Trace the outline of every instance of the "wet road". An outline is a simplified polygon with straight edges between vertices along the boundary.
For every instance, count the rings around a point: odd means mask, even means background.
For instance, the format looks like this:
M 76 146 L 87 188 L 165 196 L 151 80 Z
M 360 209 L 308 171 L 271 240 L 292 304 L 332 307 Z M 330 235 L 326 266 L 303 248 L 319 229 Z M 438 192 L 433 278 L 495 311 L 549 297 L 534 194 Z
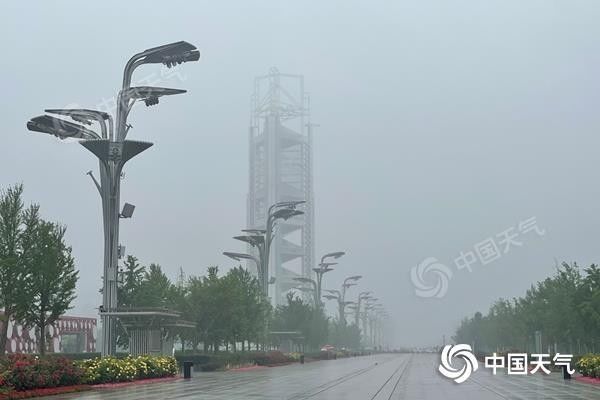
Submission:
M 174 399 L 240 400 L 246 399 L 285 400 L 384 400 L 399 399 L 422 400 L 499 400 L 503 399 L 520 400 L 544 400 L 548 399 L 571 400 L 600 400 L 600 386 L 593 386 L 573 381 L 563 381 L 557 372 L 548 376 L 518 376 L 494 375 L 482 367 L 465 383 L 457 384 L 440 376 L 437 371 L 438 356 L 429 354 L 404 355 L 382 355 L 316 362 L 299 365 L 234 372 L 196 373 L 191 380 L 133 386 L 114 390 L 103 389 L 91 392 L 60 396 L 61 399 L 73 399 L 92 400 L 98 399 L 151 400 Z

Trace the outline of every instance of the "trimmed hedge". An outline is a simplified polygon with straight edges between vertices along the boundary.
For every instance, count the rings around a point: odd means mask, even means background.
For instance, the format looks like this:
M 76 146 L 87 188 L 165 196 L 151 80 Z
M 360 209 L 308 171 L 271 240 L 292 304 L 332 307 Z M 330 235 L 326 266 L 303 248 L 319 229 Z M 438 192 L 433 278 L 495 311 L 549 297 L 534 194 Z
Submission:
M 199 371 L 207 372 L 239 366 L 248 365 L 259 365 L 270 366 L 288 363 L 296 361 L 291 357 L 287 356 L 278 351 L 273 351 L 269 352 L 247 352 L 225 353 L 210 354 L 198 353 L 176 353 L 175 357 L 180 367 L 185 360 L 194 363 L 194 370 Z

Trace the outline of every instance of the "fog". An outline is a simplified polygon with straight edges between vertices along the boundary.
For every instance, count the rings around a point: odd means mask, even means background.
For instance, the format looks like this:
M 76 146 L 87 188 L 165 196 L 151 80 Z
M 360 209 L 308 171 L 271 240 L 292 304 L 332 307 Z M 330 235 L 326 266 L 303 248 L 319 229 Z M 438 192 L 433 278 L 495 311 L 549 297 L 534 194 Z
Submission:
M 153 147 L 127 165 L 120 198 L 137 206 L 133 219 L 121 221 L 120 241 L 145 264 L 159 263 L 173 280 L 181 267 L 189 275 L 202 275 L 211 264 L 226 270 L 237 265 L 221 255 L 221 251 L 245 249 L 230 238 L 245 227 L 248 184 L 248 127 L 254 78 L 276 67 L 282 72 L 302 74 L 311 97 L 312 121 L 321 126 L 314 131 L 314 158 L 316 255 L 342 250 L 347 253 L 336 270 L 325 277 L 325 287 L 336 289 L 347 275 L 364 275 L 358 288 L 373 291 L 395 322 L 393 342 L 398 346 L 440 345 L 444 334 L 448 340 L 463 317 L 476 311 L 485 312 L 495 298 L 522 295 L 531 284 L 553 273 L 557 261 L 576 261 L 583 266 L 597 261 L 599 215 L 597 167 L 599 113 L 600 5 L 594 1 L 415 1 L 318 1 L 126 2 L 29 1 L 3 2 L 0 14 L 2 102 L 1 113 L 0 188 L 22 181 L 27 201 L 40 203 L 43 217 L 65 223 L 80 273 L 77 299 L 72 314 L 96 317 L 101 298 L 102 242 L 100 198 L 85 172 L 97 169 L 97 161 L 78 144 L 26 131 L 26 121 L 48 109 L 75 105 L 96 109 L 116 96 L 125 62 L 137 51 L 184 39 L 200 48 L 201 62 L 182 65 L 163 77 L 156 66 L 141 67 L 134 80 L 150 77 L 160 86 L 188 89 L 188 94 L 164 99 L 156 108 L 137 107 L 131 112 L 129 138 L 154 142 Z M 520 243 L 490 263 L 473 263 L 471 272 L 454 266 L 454 259 L 476 245 L 534 217 L 542 235 L 532 231 L 519 235 Z M 431 256 L 453 271 L 447 287 L 437 298 L 416 295 L 410 270 Z M 353 298 L 360 292 L 355 286 L 347 295 Z M 439 276 L 432 272 L 426 279 L 434 283 Z

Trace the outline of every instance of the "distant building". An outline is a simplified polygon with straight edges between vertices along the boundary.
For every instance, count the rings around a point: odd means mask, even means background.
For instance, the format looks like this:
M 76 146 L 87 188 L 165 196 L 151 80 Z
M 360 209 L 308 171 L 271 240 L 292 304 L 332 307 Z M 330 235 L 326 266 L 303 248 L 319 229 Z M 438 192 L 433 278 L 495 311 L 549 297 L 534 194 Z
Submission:
M 47 351 L 56 353 L 65 352 L 73 353 L 86 352 L 95 352 L 96 348 L 97 322 L 96 318 L 61 316 L 54 326 L 48 326 L 46 331 L 47 339 Z M 28 329 L 24 329 L 22 325 L 11 320 L 8 323 L 6 353 L 37 353 L 40 334 L 35 328 Z M 1 320 L 0 327 L 2 327 L 5 322 Z
M 285 293 L 299 284 L 292 279 L 298 277 L 311 277 L 314 264 L 314 206 L 312 162 L 312 126 L 310 122 L 310 108 L 309 99 L 304 90 L 304 78 L 300 75 L 283 74 L 273 67 L 268 75 L 255 78 L 255 89 L 252 99 L 251 122 L 249 132 L 249 184 L 247 222 L 249 228 L 263 229 L 266 224 L 266 213 L 269 206 L 275 202 L 306 199 L 307 203 L 301 208 L 305 215 L 277 223 L 275 240 L 272 244 L 269 276 L 275 278 L 274 285 L 270 285 L 269 293 L 274 304 L 280 304 L 285 301 Z

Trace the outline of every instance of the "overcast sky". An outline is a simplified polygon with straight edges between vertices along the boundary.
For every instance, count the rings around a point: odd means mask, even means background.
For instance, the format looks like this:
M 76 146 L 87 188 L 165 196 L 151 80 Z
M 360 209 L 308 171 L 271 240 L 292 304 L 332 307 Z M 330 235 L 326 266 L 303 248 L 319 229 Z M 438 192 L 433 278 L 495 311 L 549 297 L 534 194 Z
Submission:
M 431 345 L 451 335 L 462 317 L 478 310 L 485 312 L 494 298 L 521 295 L 532 283 L 553 273 L 556 260 L 576 261 L 583 265 L 598 261 L 600 112 L 600 4 L 596 1 L 343 1 L 213 1 L 125 2 L 35 1 L 3 2 L 0 11 L 2 144 L 0 148 L 0 187 L 23 181 L 27 202 L 40 202 L 44 217 L 65 223 L 80 272 L 79 295 L 72 314 L 96 316 L 102 265 L 101 200 L 85 172 L 98 168 L 94 157 L 79 145 L 26 131 L 25 121 L 49 108 L 72 106 L 106 108 L 120 86 L 123 66 L 130 56 L 143 49 L 183 39 L 197 45 L 202 55 L 200 63 L 185 64 L 165 75 L 157 65 L 139 69 L 133 80 L 189 90 L 188 94 L 165 99 L 155 108 L 136 107 L 130 117 L 130 138 L 154 142 L 155 146 L 128 164 L 120 198 L 137 206 L 133 219 L 121 222 L 121 242 L 144 263 L 158 262 L 173 280 L 181 266 L 187 274 L 202 275 L 210 265 L 233 267 L 220 252 L 245 249 L 230 238 L 245 226 L 248 183 L 248 127 L 253 79 L 275 66 L 282 72 L 303 74 L 312 102 L 312 121 L 320 125 L 314 136 L 314 163 L 317 255 L 342 249 L 348 252 L 336 271 L 326 276 L 326 287 L 338 287 L 345 275 L 363 274 L 359 289 L 375 291 L 394 319 L 396 345 Z M 544 235 L 521 233 L 515 245 L 493 262 L 472 264 L 472 272 L 457 269 L 453 259 L 502 232 L 534 216 Z M 416 296 L 409 269 L 431 256 L 454 272 L 442 299 Z M 429 285 L 440 276 L 428 274 Z

